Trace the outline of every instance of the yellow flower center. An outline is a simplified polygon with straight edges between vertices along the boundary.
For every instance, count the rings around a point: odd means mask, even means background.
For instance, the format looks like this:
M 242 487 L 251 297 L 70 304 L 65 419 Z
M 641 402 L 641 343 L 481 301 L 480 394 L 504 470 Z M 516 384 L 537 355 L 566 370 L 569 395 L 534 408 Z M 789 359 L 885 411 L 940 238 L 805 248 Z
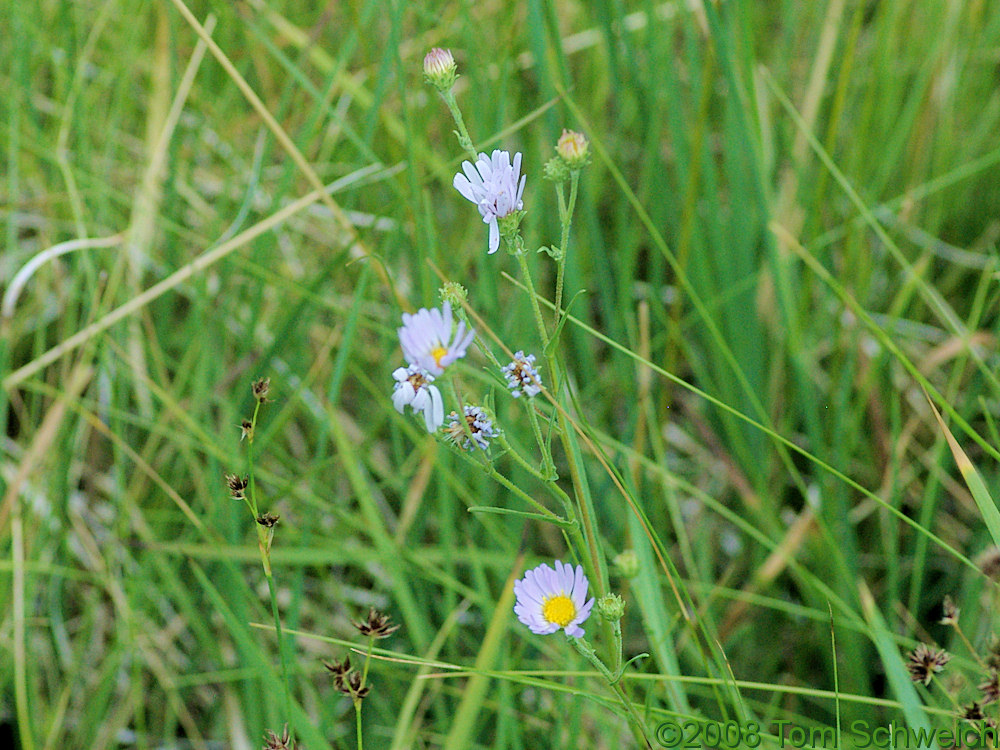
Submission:
M 543 603 L 542 614 L 547 621 L 558 625 L 563 628 L 570 623 L 576 615 L 576 608 L 574 603 L 569 597 L 564 594 L 560 594 L 549 598 Z
M 439 346 L 433 348 L 430 353 L 434 359 L 437 366 L 441 368 L 441 361 L 443 357 L 447 355 L 448 351 L 445 347 L 439 345 Z

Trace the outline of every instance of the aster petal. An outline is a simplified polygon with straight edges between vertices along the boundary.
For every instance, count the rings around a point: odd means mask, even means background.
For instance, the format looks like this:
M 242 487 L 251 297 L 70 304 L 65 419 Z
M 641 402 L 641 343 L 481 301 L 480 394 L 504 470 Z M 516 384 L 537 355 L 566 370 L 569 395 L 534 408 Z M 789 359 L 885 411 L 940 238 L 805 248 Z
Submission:
M 433 309 L 426 311 L 428 319 L 428 331 L 430 335 L 438 338 L 442 338 L 441 333 L 445 330 L 446 324 L 441 311 L 434 307 Z M 450 319 L 450 308 L 446 301 L 445 306 L 448 310 L 449 317 Z M 450 325 L 447 327 L 450 329 Z
M 444 413 L 442 397 L 437 387 L 433 385 L 428 385 L 427 388 L 430 399 L 430 407 L 424 410 L 425 422 L 428 432 L 435 432 L 444 422 Z
M 583 637 L 585 635 L 585 631 L 576 624 L 570 622 L 565 628 L 565 632 L 570 636 L 577 638 Z
M 410 404 L 415 412 L 422 412 L 430 406 L 430 397 L 425 386 L 425 388 L 417 389 L 410 403 Z
M 475 336 L 475 330 L 470 328 L 460 340 L 458 340 L 455 346 L 456 350 L 461 351 L 463 357 L 467 350 L 474 340 Z
M 561 582 L 559 572 L 561 563 L 557 560 L 555 569 L 549 568 L 547 565 L 543 573 L 546 584 L 546 589 L 548 594 L 560 594 Z
M 592 608 L 595 602 L 595 598 L 592 598 L 585 603 L 579 610 L 576 617 L 574 618 L 574 622 L 581 623 L 588 619 L 591 613 Z
M 540 601 L 552 593 L 543 572 L 548 569 L 548 566 L 542 565 L 526 573 L 526 577 L 529 583 L 533 586 L 539 597 Z
M 408 384 L 404 384 L 397 388 L 392 395 L 392 401 L 397 411 L 402 414 L 405 406 L 412 401 L 414 394 L 412 387 Z
M 544 595 L 540 592 L 535 584 L 526 580 L 515 582 L 515 593 L 518 599 L 528 605 L 532 605 L 536 608 L 540 608 L 543 603 Z M 520 588 L 517 584 L 521 584 Z
M 539 634 L 546 635 L 551 634 L 559 630 L 559 626 L 554 623 L 547 623 L 547 624 L 537 629 L 533 629 L 534 632 Z
M 574 577 L 572 598 L 578 610 L 585 600 L 589 583 L 586 578 L 582 566 L 577 564 Z
M 474 203 L 478 202 L 477 194 L 474 187 L 468 178 L 461 174 L 456 174 L 453 180 L 453 187 L 458 190 L 463 197 Z
M 493 254 L 498 250 L 500 241 L 499 230 L 497 219 L 494 217 L 489 223 L 489 247 L 488 254 Z
M 395 380 L 400 382 L 404 382 L 408 379 L 409 375 L 408 369 L 404 367 L 400 367 L 393 371 L 392 376 Z

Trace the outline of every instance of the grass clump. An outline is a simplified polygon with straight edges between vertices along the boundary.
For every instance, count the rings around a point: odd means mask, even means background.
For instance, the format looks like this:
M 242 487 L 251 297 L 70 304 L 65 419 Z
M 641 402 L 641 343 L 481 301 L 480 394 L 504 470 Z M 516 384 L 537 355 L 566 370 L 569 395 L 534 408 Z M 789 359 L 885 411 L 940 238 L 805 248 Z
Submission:
M 210 6 L 176 0 L 131 6 L 108 1 L 5 5 L 3 169 L 0 340 L 0 736 L 16 747 L 620 747 L 664 744 L 667 721 L 711 744 L 710 725 L 775 748 L 793 725 L 806 733 L 903 724 L 913 731 L 989 725 L 995 715 L 997 402 L 998 64 L 1000 21 L 984 2 L 457 4 L 254 2 Z M 509 204 L 469 202 L 453 180 L 496 149 L 515 173 Z M 460 357 L 400 344 L 401 315 L 445 308 L 476 338 L 434 341 Z M 514 585 L 557 559 L 587 579 L 531 618 Z

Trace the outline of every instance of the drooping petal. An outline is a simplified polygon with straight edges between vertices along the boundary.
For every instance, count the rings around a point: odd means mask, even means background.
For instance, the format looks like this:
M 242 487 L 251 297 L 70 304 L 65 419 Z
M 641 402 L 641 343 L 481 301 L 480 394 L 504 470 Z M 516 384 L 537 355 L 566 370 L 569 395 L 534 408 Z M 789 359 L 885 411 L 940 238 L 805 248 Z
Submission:
M 489 247 L 488 254 L 494 254 L 499 248 L 500 239 L 498 223 L 496 218 L 493 218 L 489 224 Z
M 444 411 L 442 398 L 440 393 L 436 386 L 430 385 L 427 387 L 430 398 L 430 407 L 424 410 L 425 422 L 428 432 L 434 432 L 444 424 Z
M 402 384 L 393 392 L 392 397 L 393 404 L 399 413 L 403 413 L 406 405 L 411 402 L 414 394 L 412 387 L 408 384 Z
M 428 391 L 429 386 L 425 386 L 420 388 L 415 392 L 410 404 L 415 412 L 424 412 L 430 405 L 430 397 Z

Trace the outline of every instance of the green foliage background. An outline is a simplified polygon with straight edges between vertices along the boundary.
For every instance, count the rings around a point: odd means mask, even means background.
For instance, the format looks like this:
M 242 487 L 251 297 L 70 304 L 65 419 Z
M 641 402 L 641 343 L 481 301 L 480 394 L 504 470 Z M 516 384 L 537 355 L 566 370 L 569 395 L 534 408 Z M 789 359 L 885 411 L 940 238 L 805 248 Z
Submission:
M 524 152 L 526 237 L 531 247 L 558 241 L 557 203 L 540 172 L 564 126 L 587 133 L 595 157 L 583 175 L 568 264 L 568 297 L 580 288 L 563 341 L 580 420 L 656 531 L 650 541 L 596 454 L 585 456 L 606 557 L 634 548 L 641 563 L 637 579 L 611 579 L 626 601 L 626 655 L 650 652 L 626 683 L 652 727 L 666 716 L 834 724 L 837 717 L 936 723 L 976 696 L 977 658 L 993 636 L 996 587 L 970 560 L 994 544 L 921 389 L 925 386 L 990 490 L 997 477 L 996 241 L 1000 232 L 1000 12 L 987 0 L 636 2 L 191 2 L 195 18 L 215 17 L 212 37 L 322 183 L 337 182 L 335 211 L 319 200 L 276 223 L 269 219 L 315 186 L 210 50 L 184 85 L 198 37 L 174 0 L 2 3 L 3 290 L 27 261 L 60 242 L 105 237 L 39 267 L 0 324 L 0 727 L 24 747 L 259 747 L 263 731 L 290 720 L 308 747 L 355 747 L 353 712 L 321 666 L 360 642 L 350 624 L 374 604 L 403 626 L 384 646 L 397 660 L 375 660 L 363 717 L 369 747 L 619 747 L 633 741 L 604 688 L 560 637 L 533 637 L 510 613 L 508 588 L 516 567 L 567 556 L 558 531 L 514 517 L 467 513 L 469 505 L 518 507 L 506 489 L 462 463 L 390 404 L 391 370 L 402 363 L 395 332 L 402 310 L 435 305 L 443 278 L 468 287 L 470 306 L 510 349 L 538 350 L 530 308 L 509 255 L 486 255 L 486 226 L 450 184 L 462 158 L 447 112 L 420 74 L 429 47 L 450 47 L 459 63 L 458 100 L 478 147 Z M 262 505 L 281 515 L 272 553 L 284 626 L 295 632 L 295 715 L 282 715 L 276 647 L 252 523 L 221 479 L 247 465 L 238 425 L 251 409 L 250 381 L 269 374 L 273 389 L 255 440 Z M 527 423 L 479 354 L 460 366 L 464 385 L 480 399 L 494 392 L 498 418 L 514 445 L 531 445 Z M 921 639 L 956 653 L 948 672 L 969 674 L 964 683 L 909 687 L 901 656 Z M 139 295 L 197 257 L 263 222 L 266 229 L 151 300 Z M 712 659 L 684 616 L 654 549 L 666 550 L 696 620 L 726 658 Z M 944 595 L 955 597 L 968 643 L 937 622 Z M 552 264 L 535 256 L 536 288 L 551 299 Z M 518 486 L 537 493 L 532 477 L 504 464 Z M 125 304 L 130 313 L 107 327 L 103 316 Z

